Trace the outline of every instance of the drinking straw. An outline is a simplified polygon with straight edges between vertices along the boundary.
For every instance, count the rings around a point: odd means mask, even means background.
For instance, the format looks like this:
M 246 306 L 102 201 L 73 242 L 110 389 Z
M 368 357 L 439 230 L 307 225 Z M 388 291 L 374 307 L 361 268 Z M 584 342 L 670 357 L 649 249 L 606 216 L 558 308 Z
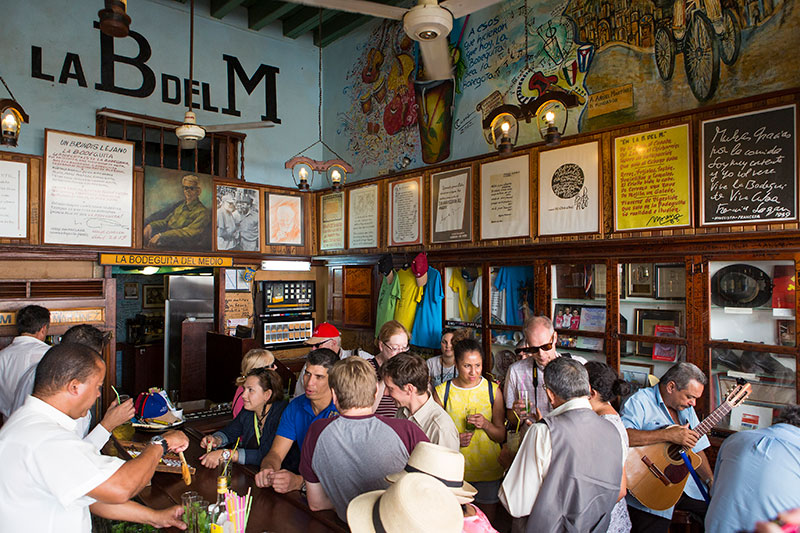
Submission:
M 245 528 L 249 520 L 250 509 L 252 502 L 252 498 L 250 493 L 251 491 L 251 487 L 248 487 L 248 492 L 246 496 L 246 503 L 245 507 L 246 507 L 244 519 Z
M 115 387 L 112 384 L 111 387 L 116 396 L 117 402 L 119 406 L 121 403 L 119 394 Z
M 237 438 L 235 445 L 228 460 L 227 460 L 223 470 L 223 475 L 227 475 L 228 468 L 231 460 L 233 457 L 233 453 L 237 450 L 239 442 L 240 442 L 240 438 Z
M 515 410 L 513 411 L 518 420 L 516 428 L 516 432 L 518 433 L 519 431 L 521 420 L 519 416 L 516 412 Z

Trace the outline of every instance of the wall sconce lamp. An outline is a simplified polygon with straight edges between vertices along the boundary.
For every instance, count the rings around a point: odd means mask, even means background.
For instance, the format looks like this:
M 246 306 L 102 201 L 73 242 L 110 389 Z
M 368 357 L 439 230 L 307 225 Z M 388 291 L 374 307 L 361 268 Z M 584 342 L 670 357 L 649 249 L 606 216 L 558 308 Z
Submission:
M 127 0 L 104 0 L 105 8 L 98 12 L 100 23 L 100 29 L 102 33 L 115 38 L 122 38 L 128 36 L 131 19 L 126 13 Z
M 332 189 L 336 191 L 340 190 L 345 182 L 348 172 L 353 172 L 354 168 L 341 159 L 335 159 L 324 161 L 314 160 L 308 157 L 298 155 L 285 162 L 285 168 L 292 170 L 292 176 L 295 184 L 301 191 L 308 191 L 313 183 L 315 172 L 324 173 Z
M 485 117 L 482 123 L 484 129 L 490 128 L 494 147 L 502 154 L 507 154 L 511 152 L 518 138 L 518 121 L 523 120 L 528 123 L 535 119 L 541 135 L 547 146 L 557 146 L 566 127 L 568 115 L 568 108 L 575 107 L 580 103 L 576 94 L 556 90 L 551 90 L 542 94 L 537 98 L 519 106 L 511 104 L 500 105 Z
M 15 99 L 9 88 L 0 75 L 0 80 L 12 99 L 4 99 L 0 100 L 0 121 L 2 132 L 0 139 L 0 144 L 6 144 L 10 146 L 17 146 L 17 143 L 22 123 L 29 123 L 29 117 L 20 105 Z

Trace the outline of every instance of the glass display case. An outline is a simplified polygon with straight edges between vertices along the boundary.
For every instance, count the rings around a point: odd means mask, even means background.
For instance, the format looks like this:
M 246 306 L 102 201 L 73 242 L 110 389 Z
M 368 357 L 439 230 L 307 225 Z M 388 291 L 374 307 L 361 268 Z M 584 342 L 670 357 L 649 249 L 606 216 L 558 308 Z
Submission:
M 466 265 L 468 266 L 445 267 L 444 291 L 445 295 L 444 303 L 445 309 L 445 326 L 450 327 L 475 327 L 481 322 L 482 312 L 482 269 L 480 265 Z
M 717 407 L 735 386 L 737 379 L 744 379 L 751 384 L 751 393 L 744 403 L 734 408 L 717 427 L 734 431 L 770 426 L 776 413 L 785 405 L 796 403 L 796 361 L 795 262 L 790 259 L 764 261 L 711 261 L 708 269 L 710 296 L 709 322 L 712 373 L 709 384 L 711 389 L 712 407 Z
M 619 332 L 623 335 L 620 348 L 620 373 L 624 379 L 639 386 L 649 386 L 653 376 L 660 377 L 673 363 L 686 360 L 686 300 L 687 296 L 686 267 L 684 263 L 664 263 L 632 262 L 619 264 L 619 277 L 620 297 L 619 301 L 620 323 Z M 666 337 L 679 340 L 678 344 L 667 342 L 656 342 L 641 337 Z
M 593 264 L 582 263 L 578 264 L 555 264 L 551 266 L 551 317 L 557 333 L 557 348 L 559 352 L 576 353 L 589 360 L 606 361 L 605 346 L 606 316 L 606 274 L 607 266 L 602 263 Z

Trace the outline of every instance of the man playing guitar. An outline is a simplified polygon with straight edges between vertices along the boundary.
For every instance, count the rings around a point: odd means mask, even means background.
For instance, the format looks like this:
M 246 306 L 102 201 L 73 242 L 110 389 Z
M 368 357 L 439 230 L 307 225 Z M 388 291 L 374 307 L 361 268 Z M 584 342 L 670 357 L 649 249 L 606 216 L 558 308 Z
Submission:
M 666 372 L 657 386 L 641 389 L 626 401 L 620 414 L 628 433 L 631 447 L 663 443 L 673 443 L 690 448 L 701 457 L 702 463 L 697 469 L 700 478 L 709 487 L 714 477 L 703 450 L 711 445 L 705 435 L 701 436 L 693 430 L 699 423 L 694 407 L 697 399 L 702 395 L 707 379 L 698 367 L 690 363 L 677 363 Z M 662 511 L 648 508 L 631 495 L 626 496 L 634 532 L 668 532 L 674 508 L 689 511 L 702 525 L 707 508 L 702 494 L 695 481 L 689 478 L 680 499 L 675 506 Z

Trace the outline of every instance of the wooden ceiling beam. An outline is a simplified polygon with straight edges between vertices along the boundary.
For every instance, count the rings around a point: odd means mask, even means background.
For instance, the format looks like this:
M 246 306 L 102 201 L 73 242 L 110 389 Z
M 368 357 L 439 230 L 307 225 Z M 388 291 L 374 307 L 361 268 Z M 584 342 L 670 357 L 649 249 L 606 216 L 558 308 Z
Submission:
M 248 27 L 253 30 L 259 30 L 271 23 L 275 22 L 295 10 L 299 10 L 298 6 L 292 3 L 270 0 L 265 0 L 255 4 L 248 9 Z
M 295 39 L 308 32 L 316 29 L 319 25 L 319 8 L 314 8 L 304 7 L 295 13 L 283 19 L 283 35 L 290 38 Z M 341 12 L 323 9 L 322 16 L 323 27 L 326 22 Z
M 215 18 L 221 19 L 228 14 L 234 9 L 243 4 L 243 0 L 211 0 L 210 11 L 211 16 Z

